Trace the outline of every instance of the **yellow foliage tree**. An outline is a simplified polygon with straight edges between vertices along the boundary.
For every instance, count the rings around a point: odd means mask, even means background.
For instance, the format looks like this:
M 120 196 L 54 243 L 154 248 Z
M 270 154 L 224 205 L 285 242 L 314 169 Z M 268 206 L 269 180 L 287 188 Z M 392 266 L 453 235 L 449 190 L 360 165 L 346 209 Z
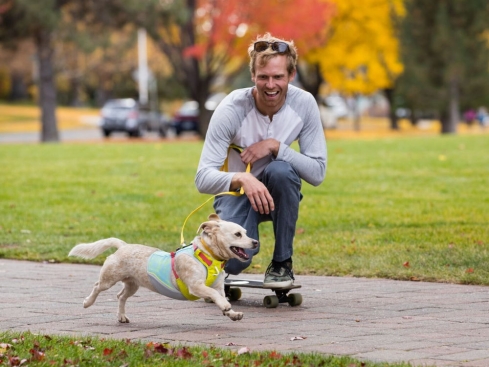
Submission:
M 399 43 L 395 30 L 393 18 L 405 15 L 403 0 L 365 0 L 360 3 L 355 0 L 327 0 L 334 3 L 336 7 L 335 13 L 329 25 L 329 36 L 325 45 L 310 52 L 304 56 L 309 63 L 318 63 L 323 76 L 330 88 L 347 95 L 364 94 L 371 94 L 378 90 L 390 87 L 398 75 L 404 70 L 399 58 Z
M 403 66 L 400 60 L 399 49 L 399 41 L 396 33 L 395 20 L 405 15 L 403 0 L 365 0 L 360 3 L 355 0 L 326 0 L 335 4 L 335 12 L 327 30 L 327 40 L 324 46 L 310 51 L 303 57 L 308 63 L 318 65 L 322 78 L 326 81 L 328 88 L 347 96 L 369 95 L 379 90 L 387 90 L 393 87 L 395 80 L 403 72 Z M 357 117 L 355 127 L 359 129 Z

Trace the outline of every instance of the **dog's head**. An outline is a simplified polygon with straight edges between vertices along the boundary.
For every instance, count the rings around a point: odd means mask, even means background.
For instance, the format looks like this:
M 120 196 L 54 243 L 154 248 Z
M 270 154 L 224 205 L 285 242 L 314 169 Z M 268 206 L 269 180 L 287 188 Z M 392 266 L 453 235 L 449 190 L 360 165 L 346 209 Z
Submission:
M 250 238 L 246 235 L 246 230 L 240 225 L 227 221 L 221 220 L 217 214 L 211 214 L 208 218 L 209 220 L 201 224 L 198 230 L 202 239 L 212 252 L 215 257 L 224 260 L 235 258 L 245 262 L 250 257 L 246 254 L 245 249 L 254 249 L 258 247 L 259 243 L 257 240 Z M 202 250 L 206 251 L 205 246 Z

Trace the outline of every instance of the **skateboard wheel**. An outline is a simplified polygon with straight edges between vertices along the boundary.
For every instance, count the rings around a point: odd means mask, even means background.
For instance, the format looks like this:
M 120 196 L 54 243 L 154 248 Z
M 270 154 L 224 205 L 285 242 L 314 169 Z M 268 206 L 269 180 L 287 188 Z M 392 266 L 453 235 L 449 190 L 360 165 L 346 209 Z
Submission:
M 229 301 L 236 301 L 240 299 L 242 294 L 242 293 L 240 288 L 230 288 L 227 294 Z
M 287 302 L 288 302 L 290 306 L 298 306 L 302 304 L 302 298 L 301 294 L 296 293 L 292 293 L 287 296 Z
M 264 297 L 263 303 L 266 308 L 276 308 L 279 304 L 279 300 L 277 296 L 268 296 Z

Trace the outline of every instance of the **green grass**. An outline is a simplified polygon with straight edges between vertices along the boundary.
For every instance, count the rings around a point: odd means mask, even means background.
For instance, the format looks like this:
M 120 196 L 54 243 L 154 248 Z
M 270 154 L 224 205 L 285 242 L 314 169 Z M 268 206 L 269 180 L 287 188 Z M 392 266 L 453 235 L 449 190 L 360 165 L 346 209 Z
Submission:
M 0 332 L 0 366 L 76 366 L 83 367 L 112 366 L 116 367 L 125 366 L 137 367 L 142 366 L 170 366 L 174 367 L 191 366 L 215 367 L 230 366 L 257 367 L 261 366 L 272 367 L 292 366 L 315 367 L 408 367 L 410 364 L 393 364 L 356 361 L 348 357 L 331 357 L 315 354 L 286 354 L 282 355 L 276 352 L 251 352 L 238 353 L 228 350 L 213 348 L 172 346 L 158 343 L 145 343 L 126 340 L 116 340 L 81 337 L 77 338 L 41 335 L 26 333 Z
M 294 271 L 299 274 L 377 277 L 489 285 L 489 225 L 489 160 L 487 135 L 473 135 L 369 140 L 337 140 L 328 142 L 329 163 L 326 181 L 316 189 L 305 183 L 294 250 Z M 202 142 L 150 143 L 19 145 L 0 145 L 0 258 L 74 262 L 83 260 L 66 257 L 69 250 L 76 244 L 114 236 L 131 243 L 142 243 L 170 251 L 179 246 L 181 226 L 188 214 L 210 196 L 198 194 L 193 183 Z M 273 233 L 270 223 L 260 226 L 262 248 L 248 272 L 263 273 L 270 260 L 273 247 Z M 192 239 L 199 225 L 213 211 L 210 203 L 189 219 L 185 233 L 187 243 Z M 101 256 L 93 262 L 100 264 L 106 256 Z

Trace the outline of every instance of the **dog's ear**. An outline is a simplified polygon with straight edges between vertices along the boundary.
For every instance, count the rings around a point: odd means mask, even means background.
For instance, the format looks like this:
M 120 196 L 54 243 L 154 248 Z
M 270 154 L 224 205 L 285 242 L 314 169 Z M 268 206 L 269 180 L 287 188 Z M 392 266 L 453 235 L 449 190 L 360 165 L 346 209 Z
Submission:
M 197 233 L 200 233 L 202 231 L 208 234 L 210 233 L 212 229 L 220 225 L 214 221 L 215 220 L 211 221 L 203 222 L 199 227 L 197 231 Z
M 217 214 L 213 213 L 214 214 L 210 214 L 208 217 L 209 220 L 215 221 L 219 221 L 220 219 L 220 218 Z

